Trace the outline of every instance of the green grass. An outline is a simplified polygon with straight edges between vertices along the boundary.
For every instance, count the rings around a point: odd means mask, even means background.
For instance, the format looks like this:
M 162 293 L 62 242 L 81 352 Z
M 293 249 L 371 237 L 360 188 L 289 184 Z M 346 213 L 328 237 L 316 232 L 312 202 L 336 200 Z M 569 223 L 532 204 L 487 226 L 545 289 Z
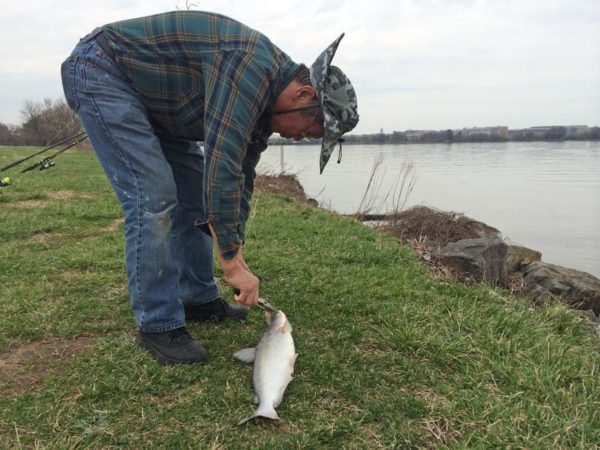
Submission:
M 15 185 L 0 189 L 0 365 L 20 350 L 47 343 L 76 342 L 84 336 L 88 344 L 74 354 L 39 361 L 31 357 L 0 382 L 0 448 L 222 448 L 233 449 L 328 448 L 597 448 L 600 443 L 600 345 L 579 314 L 557 304 L 533 310 L 528 302 L 483 285 L 468 287 L 433 279 L 405 246 L 353 221 L 279 196 L 255 195 L 253 214 L 248 224 L 246 254 L 249 264 L 262 279 L 261 295 L 284 310 L 292 322 L 297 349 L 296 378 L 289 386 L 278 412 L 285 422 L 280 426 L 258 421 L 239 428 L 235 423 L 252 412 L 251 368 L 232 359 L 233 352 L 256 343 L 266 326 L 258 310 L 252 310 L 246 323 L 191 325 L 189 330 L 209 349 L 210 361 L 207 365 L 162 367 L 135 346 L 135 326 L 128 304 L 119 206 L 92 153 L 71 152 L 62 155 L 53 169 L 19 175 L 16 170 L 8 171 Z M 22 149 L 0 148 L 0 166 L 28 152 Z

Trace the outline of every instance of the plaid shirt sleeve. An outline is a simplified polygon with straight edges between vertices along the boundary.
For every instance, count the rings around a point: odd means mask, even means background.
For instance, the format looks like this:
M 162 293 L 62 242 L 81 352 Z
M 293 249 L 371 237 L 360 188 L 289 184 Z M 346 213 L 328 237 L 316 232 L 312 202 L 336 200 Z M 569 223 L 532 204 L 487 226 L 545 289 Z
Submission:
M 254 54 L 234 51 L 216 52 L 209 70 L 205 74 L 206 98 L 204 124 L 205 167 L 204 190 L 207 220 L 213 227 L 216 233 L 219 247 L 224 258 L 229 259 L 235 256 L 244 239 L 244 226 L 250 209 L 249 204 L 254 182 L 254 170 L 260 155 L 253 146 L 248 152 L 253 131 L 257 123 L 257 119 L 266 107 L 264 103 L 268 97 L 269 80 L 263 69 L 254 63 Z
M 259 118 L 276 96 L 291 80 L 298 67 L 287 55 L 270 42 L 266 36 L 234 20 L 218 14 L 198 11 L 176 11 L 103 25 L 102 29 L 107 36 L 117 64 L 139 94 L 152 117 L 164 132 L 178 137 L 204 142 L 205 164 L 203 183 L 203 200 L 205 215 L 197 220 L 200 225 L 211 224 L 217 235 L 218 244 L 225 259 L 234 257 L 244 240 L 244 226 L 249 214 L 256 167 L 261 151 L 265 149 L 270 129 Z

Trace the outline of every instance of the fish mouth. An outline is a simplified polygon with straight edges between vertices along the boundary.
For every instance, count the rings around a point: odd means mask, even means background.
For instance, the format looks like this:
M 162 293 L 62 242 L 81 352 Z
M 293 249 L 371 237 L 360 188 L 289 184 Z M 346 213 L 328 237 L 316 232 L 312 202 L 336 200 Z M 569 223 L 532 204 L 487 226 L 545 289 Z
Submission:
M 262 298 L 259 298 L 258 301 L 258 306 L 260 306 L 264 311 L 269 310 L 272 312 L 277 313 L 279 310 L 272 305 L 266 300 Z
M 269 326 L 273 326 L 277 329 L 283 327 L 288 321 L 287 317 L 282 310 L 273 311 L 266 309 L 263 310 L 266 321 Z
M 283 311 L 279 310 L 276 314 L 274 314 L 271 320 L 270 327 L 271 330 L 284 333 L 292 330 L 286 315 Z

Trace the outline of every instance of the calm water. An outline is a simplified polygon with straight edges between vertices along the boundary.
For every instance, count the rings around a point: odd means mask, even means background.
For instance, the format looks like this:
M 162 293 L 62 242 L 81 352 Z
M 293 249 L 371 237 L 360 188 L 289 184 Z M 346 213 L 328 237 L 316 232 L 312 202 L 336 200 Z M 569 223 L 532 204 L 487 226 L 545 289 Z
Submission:
M 336 164 L 337 150 L 333 155 L 323 175 L 318 174 L 318 146 L 283 146 L 283 167 L 286 172 L 296 174 L 308 195 L 318 200 L 321 205 L 341 213 L 356 213 L 363 198 L 375 161 L 382 159 L 375 182 L 379 187 L 370 198 L 372 204 L 383 212 L 393 206 L 389 200 L 385 206 L 383 199 L 390 192 L 403 169 L 412 163 L 416 182 L 407 200 L 406 207 L 420 204 L 445 210 L 459 212 L 498 228 L 508 240 L 541 251 L 543 261 L 583 270 L 600 278 L 600 142 L 537 142 L 527 143 L 444 144 L 345 146 L 341 165 Z M 258 168 L 259 173 L 281 173 L 281 146 L 272 146 L 264 153 Z

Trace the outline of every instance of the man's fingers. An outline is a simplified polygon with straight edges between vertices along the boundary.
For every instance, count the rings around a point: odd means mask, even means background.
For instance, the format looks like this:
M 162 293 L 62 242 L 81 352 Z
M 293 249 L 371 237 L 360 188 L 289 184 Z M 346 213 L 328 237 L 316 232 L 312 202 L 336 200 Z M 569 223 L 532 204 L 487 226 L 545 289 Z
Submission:
M 239 295 L 234 296 L 234 300 L 239 303 L 249 307 L 254 305 L 257 304 L 257 300 L 252 300 L 255 296 L 252 294 L 242 293 Z
M 234 297 L 235 301 L 246 306 L 251 306 L 257 304 L 260 280 L 248 269 L 241 257 L 239 261 L 243 263 L 233 270 L 226 272 L 225 279 L 234 289 Z
M 253 293 L 250 299 L 251 301 L 250 305 L 254 305 L 258 304 L 258 300 L 259 296 L 258 293 L 258 289 L 257 291 Z
M 246 306 L 252 306 L 257 304 L 259 295 L 258 294 L 258 288 L 250 291 L 240 291 L 237 287 L 234 291 L 234 299 L 235 301 Z
M 245 293 L 240 292 L 240 293 L 234 296 L 234 300 L 239 303 L 245 305 L 246 305 L 246 302 L 247 294 Z

